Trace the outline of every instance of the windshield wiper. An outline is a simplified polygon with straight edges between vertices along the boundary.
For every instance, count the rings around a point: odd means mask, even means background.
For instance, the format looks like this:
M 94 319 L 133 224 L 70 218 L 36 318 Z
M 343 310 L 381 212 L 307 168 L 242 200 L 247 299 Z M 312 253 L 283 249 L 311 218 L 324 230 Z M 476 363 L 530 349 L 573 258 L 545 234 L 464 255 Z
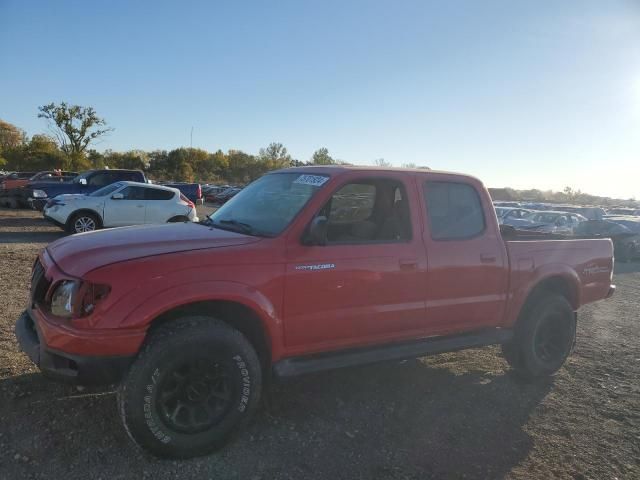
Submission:
M 254 236 L 265 236 L 254 229 L 250 224 L 231 219 L 225 219 L 221 220 L 216 223 L 211 221 L 212 226 L 220 227 L 220 225 L 232 227 L 232 230 L 238 232 Z M 222 228 L 225 229 L 229 228 Z

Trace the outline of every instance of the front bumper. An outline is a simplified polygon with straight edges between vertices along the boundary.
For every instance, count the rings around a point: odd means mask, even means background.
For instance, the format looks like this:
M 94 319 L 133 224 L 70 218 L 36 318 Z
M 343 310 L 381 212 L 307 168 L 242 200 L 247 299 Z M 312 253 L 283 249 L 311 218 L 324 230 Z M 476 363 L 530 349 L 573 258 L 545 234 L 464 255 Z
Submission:
M 28 311 L 24 311 L 16 322 L 15 332 L 20 348 L 45 375 L 54 379 L 84 385 L 109 385 L 119 382 L 133 360 L 134 356 L 89 356 L 70 354 L 48 348 L 46 344 L 41 341 L 42 335 L 38 326 Z
M 65 229 L 65 224 L 44 213 L 43 216 L 45 220 L 63 229 Z

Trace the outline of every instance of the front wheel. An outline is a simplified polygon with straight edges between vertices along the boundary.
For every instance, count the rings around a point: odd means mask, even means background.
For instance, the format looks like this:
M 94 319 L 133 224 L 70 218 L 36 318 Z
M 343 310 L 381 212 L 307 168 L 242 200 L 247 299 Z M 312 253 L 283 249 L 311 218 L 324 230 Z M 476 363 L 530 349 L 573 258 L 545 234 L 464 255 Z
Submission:
M 99 228 L 99 222 L 98 218 L 95 214 L 89 213 L 78 213 L 73 216 L 68 224 L 68 229 L 69 233 L 81 233 L 93 231 Z
M 560 369 L 571 352 L 575 341 L 576 329 L 576 318 L 572 306 L 565 297 L 555 294 L 546 294 L 539 297 L 526 306 L 516 327 L 514 339 L 509 343 L 502 346 L 504 357 L 513 369 L 522 376 L 529 379 L 539 377 L 552 375 Z
M 132 439 L 142 448 L 159 457 L 186 458 L 208 454 L 224 445 L 238 428 L 248 421 L 259 402 L 261 391 L 261 367 L 257 354 L 249 342 L 241 333 L 220 321 L 205 317 L 187 317 L 171 322 L 154 332 L 123 381 L 118 393 L 118 406 L 125 428 Z

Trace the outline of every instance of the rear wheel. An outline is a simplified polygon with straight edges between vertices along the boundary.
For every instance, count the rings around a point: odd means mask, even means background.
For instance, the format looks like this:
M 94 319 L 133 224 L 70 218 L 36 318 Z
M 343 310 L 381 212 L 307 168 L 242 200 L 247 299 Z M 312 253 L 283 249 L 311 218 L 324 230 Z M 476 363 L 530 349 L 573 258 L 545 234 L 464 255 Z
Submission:
M 124 424 L 131 438 L 141 447 L 153 454 L 162 457 L 185 458 L 207 454 L 223 446 L 238 428 L 248 421 L 259 402 L 261 391 L 261 366 L 255 351 L 247 339 L 239 332 L 215 319 L 203 317 L 187 317 L 172 322 L 154 332 L 120 386 L 118 397 L 119 410 Z
M 549 294 L 540 296 L 525 307 L 517 326 L 514 339 L 501 347 L 506 360 L 515 371 L 523 377 L 530 378 L 553 375 L 560 369 L 571 352 L 575 341 L 576 327 L 576 318 L 572 307 L 565 297 L 555 294 Z
M 81 212 L 73 216 L 68 224 L 67 230 L 71 233 L 82 233 L 97 230 L 100 226 L 98 217 L 94 214 L 86 212 Z

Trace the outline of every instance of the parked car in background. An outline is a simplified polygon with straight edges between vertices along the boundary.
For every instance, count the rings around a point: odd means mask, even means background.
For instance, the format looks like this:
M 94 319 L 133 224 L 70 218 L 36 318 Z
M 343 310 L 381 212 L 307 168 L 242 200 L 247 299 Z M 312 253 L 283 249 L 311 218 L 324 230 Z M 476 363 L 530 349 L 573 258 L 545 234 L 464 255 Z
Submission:
M 41 210 L 48 201 L 50 199 L 63 194 L 89 194 L 103 187 L 119 181 L 130 181 L 146 183 L 147 179 L 142 171 L 138 170 L 112 169 L 102 169 L 98 170 L 92 170 L 84 172 L 75 177 L 70 182 L 40 181 L 36 181 L 30 182 L 24 187 L 28 202 L 34 209 Z
M 517 227 L 538 232 L 560 234 L 573 234 L 574 229 L 582 222 L 588 220 L 581 215 L 573 213 L 554 211 L 544 211 L 542 212 L 533 212 L 523 220 L 530 222 L 528 225 L 521 225 Z
M 231 187 L 218 194 L 216 197 L 215 203 L 221 203 L 221 204 L 225 203 L 232 198 L 242 190 L 242 188 L 238 187 Z
M 626 227 L 631 231 L 636 234 L 640 234 L 640 218 L 632 216 L 607 216 L 606 220 L 622 225 Z
M 5 181 L 5 189 L 15 188 L 19 188 L 24 186 L 31 182 L 41 181 L 62 182 L 70 181 L 79 174 L 77 172 L 63 171 L 43 171 L 37 173 L 29 178 L 25 179 L 24 178 L 15 180 L 7 179 Z
M 495 209 L 499 224 L 503 224 L 515 226 L 521 224 L 517 221 L 524 219 L 532 213 L 532 210 L 520 208 L 496 207 Z
M 613 241 L 614 247 L 614 254 L 617 260 L 625 262 L 640 257 L 640 230 L 632 231 L 629 227 L 611 220 L 590 220 L 582 222 L 574 229 L 574 235 L 595 238 L 609 238 Z
M 203 187 L 203 193 L 204 197 L 207 202 L 215 203 L 217 200 L 219 195 L 223 192 L 231 187 L 227 185 L 222 186 L 208 186 L 205 190 Z
M 39 172 L 14 172 L 5 176 L 0 182 L 0 189 L 7 190 L 12 188 L 16 188 L 22 186 L 28 182 L 30 178 L 37 174 Z
M 589 220 L 602 220 L 607 213 L 604 209 L 600 207 L 586 206 L 565 206 L 557 209 L 562 211 L 576 213 L 581 215 Z
M 636 216 L 640 216 L 640 209 L 630 208 L 612 208 L 607 211 L 607 215 L 615 215 Z
M 508 201 L 494 201 L 493 204 L 496 207 L 504 207 L 517 208 L 521 206 L 520 202 Z
M 82 194 L 68 194 L 60 195 L 48 201 L 43 210 L 44 218 L 71 233 L 80 233 L 108 227 L 116 227 L 132 225 L 153 224 L 171 222 L 198 221 L 195 205 L 175 188 L 136 182 L 116 182 L 86 195 Z
M 198 183 L 176 182 L 163 182 L 159 184 L 169 187 L 178 189 L 188 199 L 196 204 L 201 204 L 203 201 L 202 186 Z

